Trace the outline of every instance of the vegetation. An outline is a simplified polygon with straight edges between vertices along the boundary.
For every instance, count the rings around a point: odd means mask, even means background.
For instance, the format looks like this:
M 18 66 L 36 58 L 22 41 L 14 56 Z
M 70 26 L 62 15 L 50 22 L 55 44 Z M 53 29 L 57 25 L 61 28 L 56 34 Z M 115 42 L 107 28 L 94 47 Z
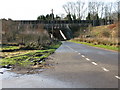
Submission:
M 75 41 L 76 42 L 77 40 L 77 44 L 79 42 L 83 44 L 86 44 L 92 46 L 104 48 L 112 50 L 114 50 L 118 51 L 119 46 L 120 42 L 118 39 L 120 37 L 118 33 L 119 32 L 118 27 L 119 29 L 118 25 L 119 26 L 118 24 L 120 23 L 116 23 L 114 24 L 99 26 L 91 27 L 91 26 L 83 30 L 79 31 L 77 31 L 77 35 L 75 36 L 78 36 L 71 41 Z
M 3 58 L 0 61 L 0 67 L 9 67 L 16 68 L 17 66 L 24 67 L 30 67 L 41 64 L 44 62 L 45 63 L 46 58 L 56 50 L 61 44 L 60 42 L 55 39 L 50 37 L 50 32 L 45 29 L 43 24 L 21 24 L 14 22 L 11 20 L 2 20 L 4 21 L 3 26 L 3 32 L 4 32 L 2 36 L 2 44 L 4 44 L 0 46 L 2 46 L 0 49 L 2 51 L 2 55 L 0 55 L 0 58 Z M 46 18 L 50 20 L 53 16 L 53 14 L 49 14 L 51 15 L 46 15 Z M 44 16 L 41 16 L 39 19 L 43 18 L 44 19 L 45 19 Z M 59 16 L 56 16 L 56 18 L 59 18 Z
M 2 58 L 0 61 L 0 63 L 1 61 L 0 66 L 6 67 L 4 66 L 13 66 L 11 67 L 16 68 L 16 66 L 25 67 L 23 68 L 28 67 L 30 67 L 35 65 L 39 65 L 43 63 L 44 61 L 45 63 L 45 61 L 50 54 L 54 53 L 54 52 L 61 44 L 60 42 L 56 43 L 58 42 L 54 43 L 55 44 L 51 45 L 43 50 L 25 50 L 14 52 L 3 52 L 3 55 L 1 56 Z M 10 46 L 6 49 L 8 50 L 15 47 L 17 48 L 17 46 Z
M 79 0 L 75 2 L 67 2 L 67 3 L 63 5 L 63 9 L 65 10 L 66 14 L 70 16 L 71 19 L 72 17 L 72 20 L 86 20 L 84 19 L 89 20 L 117 20 L 119 12 L 117 11 L 119 11 L 117 7 L 120 6 L 117 4 L 120 4 L 116 1 L 117 2 L 106 2 L 108 3 L 102 2 L 96 2 L 98 1 L 92 2 L 85 2 L 81 0 Z M 87 12 L 87 16 L 86 14 Z M 107 22 L 106 24 L 108 24 Z
M 21 48 L 17 46 L 2 46 L 1 48 L 0 46 L 0 50 L 3 51 L 8 51 L 17 50 Z
M 82 42 L 74 40 L 70 40 L 70 42 L 79 43 L 79 44 L 83 44 L 95 47 L 97 47 L 110 50 L 118 51 L 120 49 L 117 47 L 110 46 L 108 45 L 104 45 L 102 44 L 96 45 L 92 43 Z
M 48 57 L 48 55 L 50 55 L 53 51 L 54 53 L 54 49 L 49 49 L 51 50 L 37 50 L 33 52 L 27 53 L 16 55 L 12 57 L 8 57 L 1 59 L 1 64 L 2 66 L 9 65 L 16 65 L 25 66 L 30 64 L 34 65 L 35 62 L 38 62 L 42 59 Z M 30 62 L 31 61 L 33 62 Z
M 54 14 L 50 13 L 52 14 L 48 14 L 45 16 L 46 15 L 41 15 L 37 17 L 37 20 L 59 20 L 60 18 L 60 16 L 56 15 L 55 17 Z

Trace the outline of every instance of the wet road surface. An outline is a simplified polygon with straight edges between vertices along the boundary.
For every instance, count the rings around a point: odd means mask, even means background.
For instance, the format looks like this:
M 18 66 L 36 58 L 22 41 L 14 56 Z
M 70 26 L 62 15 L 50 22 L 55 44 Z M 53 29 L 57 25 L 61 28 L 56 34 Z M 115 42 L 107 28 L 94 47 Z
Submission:
M 44 71 L 39 74 L 29 75 L 17 75 L 13 73 L 10 73 L 6 72 L 1 76 L 3 76 L 2 85 L 3 88 L 118 88 L 118 81 L 120 78 L 118 75 L 118 54 L 117 52 L 105 50 L 88 46 L 80 44 L 76 44 L 71 42 L 64 42 L 63 45 L 62 44 L 60 48 L 58 48 L 54 54 L 50 56 L 55 63 L 55 64 L 54 68 L 51 68 Z

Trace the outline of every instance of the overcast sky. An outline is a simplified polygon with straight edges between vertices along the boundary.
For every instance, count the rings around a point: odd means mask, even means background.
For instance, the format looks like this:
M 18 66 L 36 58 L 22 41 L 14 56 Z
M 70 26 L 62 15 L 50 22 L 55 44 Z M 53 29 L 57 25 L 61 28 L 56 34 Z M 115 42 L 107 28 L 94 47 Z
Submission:
M 54 13 L 60 15 L 66 12 L 64 10 L 62 7 L 65 3 L 73 1 L 71 2 L 75 2 L 79 0 L 0 0 L 0 19 L 2 18 L 6 18 L 6 19 L 10 18 L 14 20 L 33 20 L 37 19 L 38 16 L 44 14 L 44 15 L 49 14 L 51 13 L 51 9 L 54 9 Z M 94 0 L 96 1 L 104 1 L 102 2 L 106 1 L 107 2 L 114 1 L 116 0 Z M 92 1 L 90 0 L 82 0 L 85 1 Z M 93 1 L 95 1 L 93 0 L 91 0 Z

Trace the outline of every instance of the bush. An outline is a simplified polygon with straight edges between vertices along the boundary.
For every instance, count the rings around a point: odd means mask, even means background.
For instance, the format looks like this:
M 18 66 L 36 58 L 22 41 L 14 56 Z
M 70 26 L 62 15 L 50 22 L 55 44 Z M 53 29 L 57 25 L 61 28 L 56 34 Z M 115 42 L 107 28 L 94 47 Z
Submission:
M 109 38 L 111 35 L 109 31 L 103 31 L 102 34 L 103 37 L 105 37 Z

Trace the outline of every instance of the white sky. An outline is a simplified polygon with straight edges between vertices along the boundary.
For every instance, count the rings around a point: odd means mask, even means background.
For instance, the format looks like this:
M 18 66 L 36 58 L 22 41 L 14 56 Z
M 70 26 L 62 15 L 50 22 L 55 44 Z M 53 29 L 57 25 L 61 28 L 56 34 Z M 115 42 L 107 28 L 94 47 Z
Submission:
M 49 14 L 51 13 L 51 9 L 54 9 L 54 13 L 60 15 L 64 13 L 65 13 L 65 12 L 62 6 L 68 2 L 73 1 L 71 2 L 75 2 L 79 0 L 0 0 L 0 19 L 2 18 L 6 18 L 6 19 L 10 18 L 14 20 L 36 20 L 38 16 L 44 14 L 44 15 Z M 101 1 L 105 2 L 105 1 L 107 2 L 114 1 L 116 0 L 95 0 L 96 1 Z M 90 0 L 82 0 L 85 1 L 92 1 Z M 93 0 L 91 0 L 93 1 L 95 1 Z

